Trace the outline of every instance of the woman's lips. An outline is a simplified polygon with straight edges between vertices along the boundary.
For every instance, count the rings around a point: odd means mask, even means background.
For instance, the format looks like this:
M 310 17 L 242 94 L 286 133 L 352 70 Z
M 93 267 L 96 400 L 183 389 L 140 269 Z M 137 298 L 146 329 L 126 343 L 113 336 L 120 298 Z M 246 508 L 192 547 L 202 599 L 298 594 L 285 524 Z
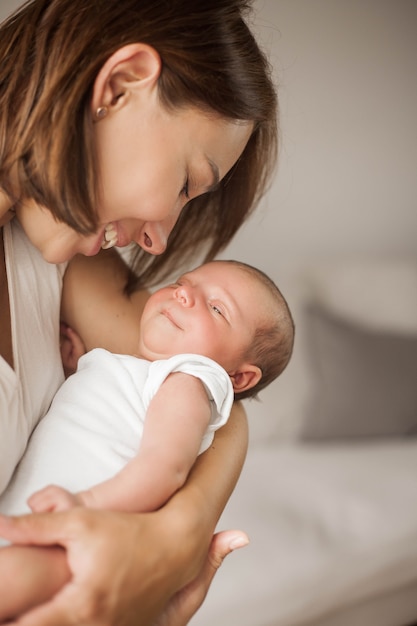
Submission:
M 95 240 L 94 245 L 86 251 L 82 251 L 81 253 L 87 256 L 93 256 L 97 255 L 100 251 L 102 247 L 103 239 L 103 235 L 101 235 L 98 239 L 96 236 Z
M 94 245 L 87 251 L 82 253 L 88 256 L 94 256 L 98 254 L 101 249 L 107 250 L 115 246 L 122 247 L 128 245 L 131 241 L 125 241 L 123 234 L 119 232 L 119 227 L 114 223 L 108 223 L 102 230 L 99 236 L 96 235 Z

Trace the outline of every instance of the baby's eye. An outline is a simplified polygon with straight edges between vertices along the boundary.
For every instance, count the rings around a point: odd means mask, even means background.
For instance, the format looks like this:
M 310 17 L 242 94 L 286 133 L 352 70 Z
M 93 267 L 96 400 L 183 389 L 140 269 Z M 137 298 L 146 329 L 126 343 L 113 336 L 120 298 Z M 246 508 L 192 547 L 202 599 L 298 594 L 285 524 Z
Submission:
M 217 306 L 213 304 L 210 304 L 210 305 L 212 309 L 216 314 L 223 315 L 223 313 L 221 309 Z

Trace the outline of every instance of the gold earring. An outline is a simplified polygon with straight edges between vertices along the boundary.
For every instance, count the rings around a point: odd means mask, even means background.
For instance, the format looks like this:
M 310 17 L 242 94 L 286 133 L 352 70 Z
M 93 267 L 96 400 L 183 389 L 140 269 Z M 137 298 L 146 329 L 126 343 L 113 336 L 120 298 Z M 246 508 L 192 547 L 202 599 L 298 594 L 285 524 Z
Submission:
M 106 106 L 101 106 L 97 108 L 95 114 L 97 120 L 100 120 L 107 116 L 108 112 L 108 107 Z

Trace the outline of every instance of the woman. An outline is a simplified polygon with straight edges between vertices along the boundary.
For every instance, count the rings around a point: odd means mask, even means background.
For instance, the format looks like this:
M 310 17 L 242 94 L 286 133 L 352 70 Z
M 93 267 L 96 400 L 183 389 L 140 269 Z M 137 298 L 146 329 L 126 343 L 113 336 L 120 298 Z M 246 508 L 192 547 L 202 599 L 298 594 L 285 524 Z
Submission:
M 249 3 L 242 0 L 185 1 L 109 0 L 32 0 L 0 27 L 0 217 L 3 229 L 0 276 L 0 331 L 1 489 L 5 487 L 32 431 L 62 380 L 58 343 L 60 294 L 63 265 L 78 253 L 93 257 L 102 248 L 139 243 L 135 266 L 138 277 L 131 289 L 149 285 L 177 270 L 197 252 L 211 258 L 230 241 L 265 189 L 276 156 L 276 100 L 267 65 L 242 16 Z M 20 624 L 151 624 L 158 615 L 163 624 L 185 624 L 205 595 L 212 573 L 212 563 L 231 549 L 223 543 L 244 540 L 241 534 L 221 536 L 209 560 L 205 560 L 212 532 L 237 479 L 244 458 L 247 434 L 243 410 L 237 405 L 227 428 L 216 438 L 215 446 L 199 459 L 186 485 L 160 511 L 142 516 L 76 510 L 62 515 L 30 517 L 1 523 L 0 532 L 14 542 L 64 546 L 73 580 L 52 602 L 20 619 Z

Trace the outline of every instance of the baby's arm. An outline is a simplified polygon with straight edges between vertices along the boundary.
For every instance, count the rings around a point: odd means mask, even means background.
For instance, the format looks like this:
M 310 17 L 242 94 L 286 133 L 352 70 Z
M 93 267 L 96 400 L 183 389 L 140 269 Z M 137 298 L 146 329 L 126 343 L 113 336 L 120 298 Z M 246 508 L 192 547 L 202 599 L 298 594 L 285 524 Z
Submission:
M 142 440 L 136 457 L 131 461 L 114 477 L 74 496 L 54 487 L 45 489 L 32 496 L 29 503 L 34 511 L 65 509 L 76 504 L 82 504 L 90 508 L 99 508 L 134 512 L 151 511 L 158 508 L 183 485 L 198 454 L 202 439 L 210 419 L 211 409 L 206 390 L 200 380 L 188 374 L 177 372 L 169 375 L 151 401 L 146 415 Z

